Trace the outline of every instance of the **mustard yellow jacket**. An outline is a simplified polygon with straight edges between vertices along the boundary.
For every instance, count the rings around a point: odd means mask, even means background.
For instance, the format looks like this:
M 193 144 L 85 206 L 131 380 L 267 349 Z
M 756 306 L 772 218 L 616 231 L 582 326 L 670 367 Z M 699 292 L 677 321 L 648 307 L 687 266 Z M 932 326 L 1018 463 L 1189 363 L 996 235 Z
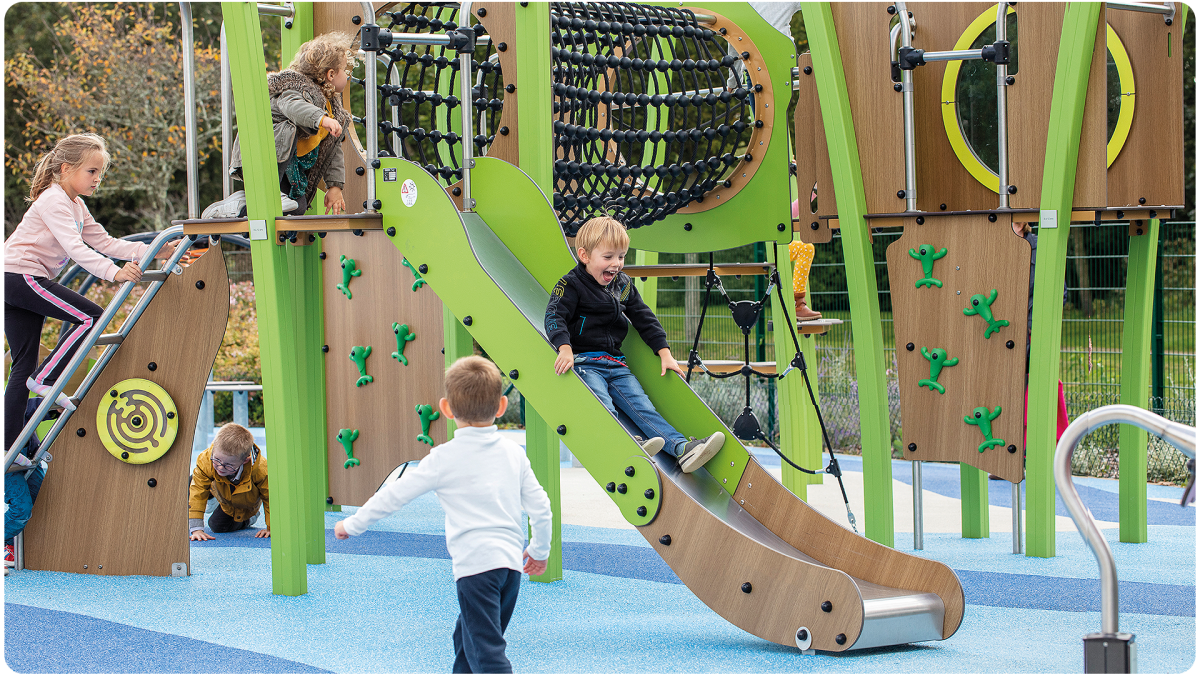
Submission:
M 266 529 L 270 530 L 270 516 L 268 490 L 268 472 L 266 459 L 256 447 L 251 455 L 258 458 L 243 470 L 239 482 L 235 484 L 228 478 L 217 474 L 212 463 L 212 446 L 198 456 L 189 491 L 189 519 L 203 519 L 209 494 L 215 497 L 222 508 L 238 522 L 246 521 L 258 513 L 260 502 L 265 512 Z

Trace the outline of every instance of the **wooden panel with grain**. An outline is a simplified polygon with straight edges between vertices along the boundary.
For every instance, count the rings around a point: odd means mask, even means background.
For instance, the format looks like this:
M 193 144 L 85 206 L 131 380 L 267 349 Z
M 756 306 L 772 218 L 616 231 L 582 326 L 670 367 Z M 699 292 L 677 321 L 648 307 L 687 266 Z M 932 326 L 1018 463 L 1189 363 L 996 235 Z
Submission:
M 905 459 L 964 462 L 1015 483 L 1023 479 L 1023 420 L 1031 246 L 1011 231 L 1011 214 L 1002 214 L 993 224 L 984 214 L 927 218 L 923 225 L 916 225 L 916 217 L 906 218 L 903 235 L 886 249 L 893 304 L 901 412 L 904 421 L 901 441 Z M 996 319 L 1010 322 L 985 339 L 988 324 L 983 317 L 962 314 L 975 294 L 987 295 L 994 288 L 998 296 L 990 308 Z M 1003 446 L 977 450 L 984 440 L 980 427 L 966 424 L 963 419 L 981 406 L 1002 411 L 991 425 L 993 439 L 1003 439 Z M 946 359 L 959 358 L 958 365 L 943 368 L 936 382 L 945 388 L 944 394 L 918 384 L 931 376 L 930 362 L 922 355 L 921 348 L 946 350 Z M 915 285 L 925 277 L 922 262 L 910 256 L 909 250 L 920 250 L 923 245 L 948 252 L 933 263 L 932 276 L 943 285 Z
M 1010 183 L 1018 188 L 1018 192 L 1010 197 L 1011 208 L 1039 208 L 1055 72 L 1065 10 L 1065 3 L 1022 3 L 1017 10 L 1020 34 L 1019 67 L 1014 84 L 1008 87 L 1008 138 Z M 1098 23 L 1080 140 L 1073 205 L 1092 206 L 1106 203 L 1106 136 L 1107 132 L 1105 34 L 1102 9 L 1101 19 Z
M 736 626 L 766 640 L 794 647 L 796 630 L 802 626 L 808 628 L 812 636 L 812 648 L 827 651 L 844 651 L 856 641 L 863 627 L 862 599 L 853 581 L 842 572 L 791 557 L 749 538 L 713 515 L 666 477 L 662 476 L 661 511 L 654 521 L 638 529 L 680 579 L 704 603 Z M 820 609 L 823 601 L 831 601 L 835 609 L 827 614 Z M 837 634 L 846 634 L 845 645 L 839 645 L 834 641 Z M 664 545 L 659 538 L 670 535 L 670 545 Z M 751 593 L 744 592 L 742 586 L 751 583 Z
M 51 447 L 54 457 L 24 533 L 25 565 L 30 569 L 105 575 L 170 576 L 173 562 L 190 565 L 187 505 L 192 443 L 206 381 L 225 332 L 229 306 L 229 286 L 225 262 L 219 248 L 211 248 L 180 275 L 170 275 L 142 316 L 113 356 Z M 96 424 L 97 410 L 115 384 L 130 377 L 154 381 L 172 397 L 179 415 L 178 432 L 171 448 L 159 460 L 139 465 L 123 463 L 102 446 Z
M 1166 26 L 1161 15 L 1117 10 L 1107 12 L 1109 22 L 1124 44 L 1131 62 L 1136 89 L 1136 106 L 1131 128 L 1125 146 L 1108 171 L 1108 205 L 1112 207 L 1145 206 L 1179 206 L 1184 203 L 1183 108 L 1183 76 L 1182 65 L 1184 50 L 1182 35 L 1183 22 L 1177 19 L 1172 26 Z
M 825 565 L 867 582 L 911 592 L 930 592 L 939 596 L 945 606 L 942 634 L 945 639 L 957 630 L 963 618 L 965 600 L 960 583 L 953 571 L 944 564 L 898 551 L 856 534 L 834 522 L 788 491 L 756 461 L 750 461 L 734 497 L 749 513 L 789 544 Z
M 818 214 L 836 214 L 836 210 L 829 158 L 815 79 L 811 71 L 812 65 L 811 53 L 806 52 L 798 56 L 799 75 L 794 119 L 797 198 L 799 202 L 799 218 L 795 221 L 793 229 L 797 232 L 796 238 L 807 243 L 828 243 L 832 238 L 832 232 L 827 219 L 819 219 Z M 819 194 L 814 211 L 811 197 L 814 192 Z
M 914 116 L 918 203 L 918 211 L 950 211 L 995 209 L 999 203 L 997 195 L 974 178 L 960 162 L 947 137 L 942 118 L 942 105 L 952 105 L 942 102 L 941 92 L 947 62 L 931 62 L 914 70 Z M 950 51 L 972 21 L 989 7 L 995 13 L 995 5 L 986 3 L 934 3 L 909 3 L 909 8 L 918 23 L 918 30 L 914 37 L 914 46 L 929 51 Z M 875 213 L 904 211 L 902 200 L 896 208 Z M 901 172 L 898 179 L 902 186 L 903 176 Z M 887 39 L 881 36 L 874 39 L 881 41 Z
M 443 319 L 441 302 L 427 284 L 413 291 L 414 275 L 403 263 L 403 257 L 381 231 L 366 231 L 361 237 L 345 232 L 330 232 L 323 241 L 325 254 L 322 285 L 324 294 L 326 355 L 325 362 L 330 497 L 339 505 L 362 505 L 377 489 L 389 473 L 402 463 L 426 457 L 431 446 L 417 440 L 422 428 L 414 406 L 424 404 L 436 405 L 444 393 Z M 397 348 L 392 322 L 408 325 L 417 338 L 406 345 L 407 366 L 390 356 Z M 341 428 L 360 430 L 352 451 L 361 464 L 344 469 L 347 457 L 336 436 Z M 369 346 L 373 349 L 366 361 L 366 373 L 375 380 L 357 387 L 359 372 L 350 355 L 353 346 Z M 349 281 L 350 299 L 335 287 L 342 282 L 341 255 L 354 259 L 362 275 Z M 432 422 L 430 434 L 435 444 L 446 442 L 445 420 L 440 418 Z
M 901 94 L 894 91 L 891 78 L 888 34 L 892 15 L 887 12 L 888 2 L 854 3 L 831 3 L 848 92 L 858 149 L 866 200 L 867 213 L 885 213 L 903 211 L 905 207 L 904 199 L 896 195 L 904 189 L 903 111 Z M 822 214 L 832 215 L 822 206 L 819 210 Z

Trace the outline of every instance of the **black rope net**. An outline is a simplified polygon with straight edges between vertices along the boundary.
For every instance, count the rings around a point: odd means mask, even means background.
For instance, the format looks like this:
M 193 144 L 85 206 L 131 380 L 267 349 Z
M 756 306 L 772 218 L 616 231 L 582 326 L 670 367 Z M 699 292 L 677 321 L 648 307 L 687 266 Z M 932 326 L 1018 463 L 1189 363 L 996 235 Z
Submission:
M 379 153 L 380 157 L 397 156 L 413 161 L 449 186 L 462 178 L 459 82 L 460 68 L 456 53 L 452 48 L 399 43 L 378 52 L 379 94 Z M 477 41 L 472 68 L 474 109 L 476 113 L 474 156 L 485 156 L 498 131 L 505 93 L 497 49 L 481 24 L 474 24 Z M 409 3 L 394 11 L 381 13 L 376 19 L 381 27 L 396 33 L 443 33 L 457 28 L 459 3 Z M 365 121 L 356 117 L 355 122 L 361 125 Z M 364 80 L 356 79 L 356 84 L 365 85 Z
M 750 55 L 730 48 L 724 27 L 716 31 L 699 24 L 690 10 L 619 3 L 551 3 L 555 153 L 555 205 L 567 235 L 572 237 L 586 220 L 606 208 L 630 228 L 649 225 L 693 203 L 703 203 L 705 195 L 721 185 L 731 187 L 730 178 L 745 158 L 754 126 L 754 85 L 742 61 Z

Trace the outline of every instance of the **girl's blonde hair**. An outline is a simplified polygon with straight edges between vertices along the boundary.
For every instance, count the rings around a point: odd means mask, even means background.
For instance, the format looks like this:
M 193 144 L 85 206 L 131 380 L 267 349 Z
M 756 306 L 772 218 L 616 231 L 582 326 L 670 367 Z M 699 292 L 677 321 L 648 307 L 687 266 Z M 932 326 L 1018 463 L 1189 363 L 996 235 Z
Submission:
M 608 245 L 616 249 L 627 249 L 629 245 L 629 238 L 625 226 L 614 218 L 605 216 L 591 218 L 578 230 L 575 240 L 575 245 L 591 253 L 599 245 Z
M 288 69 L 301 73 L 320 85 L 327 99 L 331 100 L 337 95 L 332 83 L 325 79 L 328 71 L 351 67 L 356 58 L 356 52 L 353 48 L 355 43 L 354 37 L 344 32 L 335 31 L 317 36 L 300 47 Z
M 62 165 L 67 164 L 74 168 L 78 167 L 94 153 L 100 153 L 104 162 L 102 173 L 106 171 L 111 160 L 105 141 L 101 136 L 91 133 L 69 135 L 59 140 L 51 151 L 42 156 L 36 164 L 29 194 L 26 198 L 26 202 L 33 202 L 47 189 L 53 184 L 60 182 L 63 178 Z

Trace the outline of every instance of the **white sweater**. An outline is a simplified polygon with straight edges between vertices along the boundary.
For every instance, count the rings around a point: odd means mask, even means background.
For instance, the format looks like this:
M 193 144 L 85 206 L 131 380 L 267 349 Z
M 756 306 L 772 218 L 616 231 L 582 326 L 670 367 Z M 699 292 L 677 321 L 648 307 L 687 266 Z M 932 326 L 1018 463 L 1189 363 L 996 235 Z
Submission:
M 522 509 L 530 516 L 532 535 L 527 549 L 533 559 L 546 560 L 551 548 L 552 511 L 549 499 L 534 475 L 529 461 L 520 445 L 501 436 L 494 427 L 463 427 L 456 430 L 453 440 L 433 448 L 415 469 L 407 470 L 401 478 L 382 488 L 353 515 L 342 522 L 347 534 L 358 536 L 372 524 L 398 510 L 417 497 L 431 490 L 435 492 L 445 513 L 445 531 L 455 580 L 495 569 L 505 568 L 521 571 L 525 538 Z

